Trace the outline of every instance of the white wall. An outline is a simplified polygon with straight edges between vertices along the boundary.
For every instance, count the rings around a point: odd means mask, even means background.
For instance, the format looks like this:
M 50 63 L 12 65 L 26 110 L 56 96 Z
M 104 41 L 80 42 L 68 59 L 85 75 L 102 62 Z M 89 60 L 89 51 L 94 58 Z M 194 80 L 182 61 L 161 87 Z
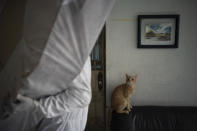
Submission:
M 197 34 L 197 0 L 118 0 L 107 22 L 106 28 L 107 30 L 106 36 L 107 42 L 107 51 L 106 55 L 107 63 L 107 105 L 109 105 L 111 94 L 115 86 L 125 81 L 125 73 L 132 73 L 134 72 L 138 74 L 136 93 L 132 97 L 132 101 L 134 105 L 197 105 Z M 180 14 L 180 24 L 179 45 L 179 49 L 136 49 L 137 39 L 137 15 L 141 14 Z

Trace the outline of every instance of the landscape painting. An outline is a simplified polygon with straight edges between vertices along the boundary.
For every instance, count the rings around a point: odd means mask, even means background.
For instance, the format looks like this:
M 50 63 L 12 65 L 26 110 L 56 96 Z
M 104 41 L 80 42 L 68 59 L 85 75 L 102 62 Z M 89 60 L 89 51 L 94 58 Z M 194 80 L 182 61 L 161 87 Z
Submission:
M 178 48 L 179 34 L 179 25 L 180 15 L 176 14 L 165 15 L 165 14 L 163 15 L 138 15 L 138 35 L 137 48 Z
M 161 23 L 157 24 L 153 23 L 155 24 L 146 24 L 145 27 L 145 38 L 146 40 L 157 41 L 171 41 L 172 25 L 172 23 Z

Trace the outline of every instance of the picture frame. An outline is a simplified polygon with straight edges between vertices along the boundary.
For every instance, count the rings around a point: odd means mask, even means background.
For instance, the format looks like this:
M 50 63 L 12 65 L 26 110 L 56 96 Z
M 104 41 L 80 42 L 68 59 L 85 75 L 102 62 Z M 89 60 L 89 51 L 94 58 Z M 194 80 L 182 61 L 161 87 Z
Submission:
M 137 48 L 178 48 L 179 29 L 179 22 L 180 16 L 176 14 L 172 15 L 138 15 L 138 37 Z

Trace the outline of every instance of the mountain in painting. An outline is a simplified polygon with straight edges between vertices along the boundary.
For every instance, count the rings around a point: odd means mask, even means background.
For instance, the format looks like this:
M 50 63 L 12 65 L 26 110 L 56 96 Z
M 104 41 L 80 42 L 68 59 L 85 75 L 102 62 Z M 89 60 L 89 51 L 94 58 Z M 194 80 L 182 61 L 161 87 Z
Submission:
M 167 41 L 171 40 L 172 24 L 170 23 L 162 23 L 160 24 L 147 24 L 145 27 L 145 33 L 146 39 L 149 39 L 154 40 L 152 39 L 159 41 Z
M 163 23 L 161 24 L 150 24 L 146 25 L 146 32 L 150 32 L 150 30 L 154 32 L 155 33 L 170 33 L 171 31 L 171 27 L 172 27 L 171 23 Z

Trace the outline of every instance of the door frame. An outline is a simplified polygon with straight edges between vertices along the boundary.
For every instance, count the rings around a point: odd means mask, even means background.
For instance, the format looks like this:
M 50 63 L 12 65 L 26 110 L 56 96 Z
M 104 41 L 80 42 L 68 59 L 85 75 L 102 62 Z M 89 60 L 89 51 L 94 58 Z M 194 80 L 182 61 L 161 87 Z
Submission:
M 103 55 L 104 55 L 103 58 L 103 65 L 104 75 L 103 73 L 104 77 L 103 80 L 104 78 L 104 86 L 103 84 L 104 88 L 104 100 L 105 98 L 104 107 L 104 115 L 105 119 L 104 117 L 105 125 L 105 131 L 106 131 L 107 127 L 107 122 L 106 109 L 106 105 L 107 107 L 106 103 L 107 105 L 106 100 L 106 23 L 103 28 L 103 42 L 104 40 L 103 45 L 103 52 L 104 50 Z

